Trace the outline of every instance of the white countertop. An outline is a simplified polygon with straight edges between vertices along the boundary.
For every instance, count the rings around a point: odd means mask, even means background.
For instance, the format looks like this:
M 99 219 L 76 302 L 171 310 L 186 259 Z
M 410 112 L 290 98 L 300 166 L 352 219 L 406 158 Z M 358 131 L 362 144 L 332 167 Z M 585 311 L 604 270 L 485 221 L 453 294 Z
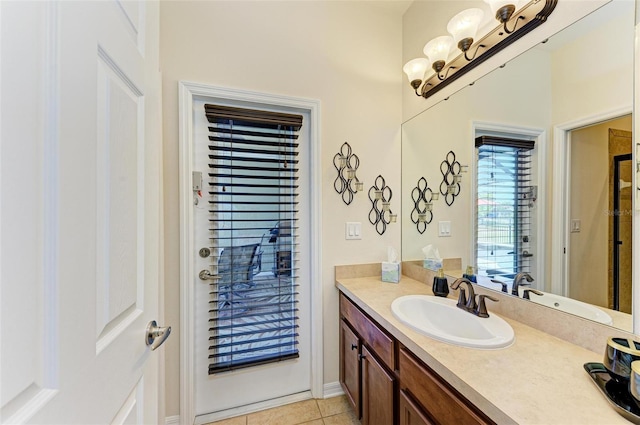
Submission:
M 515 331 L 515 343 L 509 347 L 496 350 L 481 350 L 456 346 L 435 340 L 413 330 L 396 319 L 392 314 L 390 306 L 394 299 L 403 295 L 418 294 L 432 295 L 430 286 L 403 275 L 399 284 L 386 283 L 375 277 L 337 279 L 336 286 L 399 341 L 446 380 L 463 395 L 500 425 L 508 423 L 529 424 L 629 424 L 626 420 L 616 413 L 588 376 L 583 367 L 585 362 L 601 362 L 603 356 L 503 316 Z M 491 304 L 488 308 L 491 314 Z

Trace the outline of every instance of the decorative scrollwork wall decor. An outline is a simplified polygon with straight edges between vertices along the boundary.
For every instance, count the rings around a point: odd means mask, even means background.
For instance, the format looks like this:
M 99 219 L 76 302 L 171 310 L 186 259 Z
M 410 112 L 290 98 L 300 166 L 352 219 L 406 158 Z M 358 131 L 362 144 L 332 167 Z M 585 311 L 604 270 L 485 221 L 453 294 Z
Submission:
M 416 226 L 419 233 L 422 234 L 426 231 L 427 225 L 431 223 L 433 216 L 432 207 L 433 209 L 433 201 L 439 199 L 439 194 L 428 187 L 428 181 L 422 176 L 418 181 L 416 187 L 412 188 L 411 196 L 414 203 L 414 208 L 412 211 L 410 216 L 412 221 Z
M 359 166 L 359 157 L 353 153 L 350 145 L 346 141 L 341 147 L 339 152 L 333 157 L 333 164 L 337 171 L 338 175 L 334 182 L 334 188 L 337 193 L 341 195 L 344 203 L 348 205 L 353 201 L 355 193 L 363 190 L 363 183 L 357 178 L 356 173 Z
M 392 197 L 392 192 L 389 186 L 387 186 L 383 177 L 380 174 L 375 180 L 374 185 L 369 189 L 368 194 L 370 200 L 372 204 L 372 208 L 369 213 L 369 220 L 371 224 L 375 226 L 377 233 L 381 235 L 386 231 L 386 225 L 397 222 L 397 214 L 392 213 L 390 206 L 390 201 Z
M 462 179 L 461 173 L 466 172 L 468 167 L 459 163 L 456 159 L 455 153 L 453 151 L 449 151 L 446 156 L 446 159 L 441 163 L 440 168 L 441 174 L 443 175 L 443 179 L 440 185 L 440 193 L 445 197 L 445 201 L 449 207 L 452 205 L 455 199 L 460 194 L 460 183 Z

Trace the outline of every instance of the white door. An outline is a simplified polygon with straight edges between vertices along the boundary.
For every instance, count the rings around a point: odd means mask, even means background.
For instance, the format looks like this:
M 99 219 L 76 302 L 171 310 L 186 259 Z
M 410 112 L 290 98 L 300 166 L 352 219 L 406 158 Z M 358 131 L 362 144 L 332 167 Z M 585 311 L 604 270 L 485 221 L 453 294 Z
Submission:
M 158 70 L 158 3 L 138 1 L 70 2 L 1 2 L 0 7 L 0 259 L 0 423 L 82 424 L 133 423 L 158 424 L 159 416 L 158 353 L 144 343 L 147 322 L 158 318 L 160 269 L 161 182 L 160 85 Z
M 310 113 L 268 104 L 251 104 L 252 108 L 288 113 L 299 113 L 303 115 L 303 124 L 299 134 L 299 171 L 297 206 L 298 211 L 297 234 L 299 246 L 297 255 L 296 272 L 300 286 L 296 288 L 298 304 L 298 342 L 299 358 L 208 375 L 210 347 L 211 288 L 209 282 L 198 279 L 198 270 L 209 270 L 213 260 L 195 255 L 200 248 L 211 246 L 209 203 L 203 201 L 193 206 L 193 238 L 195 246 L 192 259 L 196 274 L 194 280 L 195 356 L 194 369 L 195 423 L 202 424 L 233 415 L 304 399 L 311 398 L 311 289 L 312 285 L 310 268 L 311 260 L 310 250 L 311 242 L 311 177 L 310 168 L 311 148 Z M 246 105 L 212 97 L 204 100 L 198 99 L 193 101 L 193 169 L 202 172 L 205 182 L 203 186 L 204 201 L 208 200 L 206 195 L 210 189 L 208 185 L 209 157 L 209 126 L 204 111 L 204 104 L 209 103 L 236 106 Z M 263 258 L 265 271 L 274 264 L 265 254 Z M 265 253 L 273 255 L 267 239 L 263 240 Z

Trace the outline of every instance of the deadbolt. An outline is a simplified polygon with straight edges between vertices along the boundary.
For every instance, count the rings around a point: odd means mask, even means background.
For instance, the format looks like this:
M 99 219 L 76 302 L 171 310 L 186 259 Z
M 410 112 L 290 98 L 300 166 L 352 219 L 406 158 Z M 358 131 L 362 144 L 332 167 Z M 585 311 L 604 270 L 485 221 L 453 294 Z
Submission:
M 211 252 L 212 251 L 208 248 L 206 247 L 199 249 L 199 256 L 203 258 L 206 258 L 210 256 Z

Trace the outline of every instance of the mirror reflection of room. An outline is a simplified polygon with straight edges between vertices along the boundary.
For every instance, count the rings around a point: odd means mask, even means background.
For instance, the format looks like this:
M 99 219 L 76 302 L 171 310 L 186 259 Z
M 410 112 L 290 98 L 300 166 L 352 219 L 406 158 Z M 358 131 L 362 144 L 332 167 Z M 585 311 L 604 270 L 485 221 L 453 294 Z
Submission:
M 422 248 L 428 245 L 436 246 L 444 258 L 461 257 L 463 266 L 472 265 L 481 283 L 492 289 L 512 293 L 514 277 L 526 271 L 534 280 L 526 286 L 544 292 L 544 296 L 530 295 L 532 301 L 578 315 L 623 329 L 631 329 L 631 186 L 633 168 L 625 156 L 631 152 L 630 137 L 632 116 L 633 75 L 634 2 L 614 0 L 574 24 L 419 114 L 409 118 L 402 126 L 402 256 L 404 261 L 422 260 Z M 412 211 L 410 192 L 421 176 L 434 183 L 440 178 L 437 167 L 448 151 L 454 151 L 460 163 L 470 167 L 470 173 L 462 176 L 460 199 L 450 206 L 436 200 L 432 207 L 433 220 L 421 234 L 407 215 Z M 484 154 L 474 145 L 477 138 L 483 136 L 532 141 L 534 147 L 520 152 L 527 155 L 527 185 L 505 188 L 511 193 L 498 195 L 481 191 L 487 184 L 480 179 L 503 173 L 502 177 L 524 171 L 510 168 L 504 161 L 487 172 L 479 159 Z M 438 230 L 440 221 L 450 222 L 450 235 L 440 236 Z M 588 132 L 598 132 L 604 139 L 589 137 Z M 593 60 L 593 51 L 598 51 L 598 61 Z M 515 290 L 521 299 L 523 291 Z
M 631 313 L 631 269 L 632 227 L 631 215 L 632 173 L 631 160 L 632 144 L 631 135 L 632 123 L 631 114 L 620 118 L 573 130 L 570 134 L 570 182 L 568 190 L 570 202 L 570 234 L 569 283 L 567 292 L 572 298 L 610 309 Z

